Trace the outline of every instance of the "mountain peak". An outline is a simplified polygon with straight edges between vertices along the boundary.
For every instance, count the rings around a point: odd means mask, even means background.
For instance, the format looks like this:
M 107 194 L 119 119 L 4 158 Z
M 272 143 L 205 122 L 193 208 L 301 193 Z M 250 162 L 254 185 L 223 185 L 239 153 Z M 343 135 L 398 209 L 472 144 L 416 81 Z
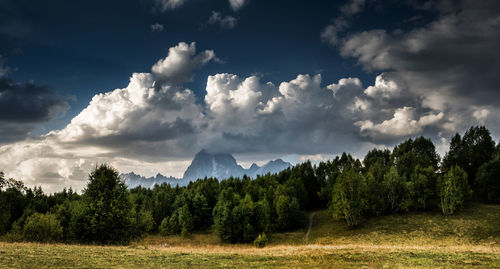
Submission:
M 190 165 L 184 174 L 183 179 L 191 181 L 206 177 L 216 177 L 219 179 L 223 179 L 227 178 L 231 176 L 242 176 L 244 173 L 244 169 L 240 166 L 239 166 L 234 158 L 231 154 L 223 153 L 217 153 L 213 154 L 208 152 L 208 151 L 204 149 L 195 155 L 195 157 Z
M 255 170 L 260 168 L 260 166 L 256 165 L 258 164 L 252 163 L 251 168 L 250 166 L 249 170 Z
M 201 178 L 208 177 L 215 177 L 221 180 L 231 177 L 240 177 L 246 174 L 251 177 L 254 177 L 260 175 L 279 172 L 291 166 L 291 164 L 279 159 L 266 163 L 263 167 L 259 167 L 257 164 L 253 163 L 249 169 L 245 169 L 238 164 L 236 160 L 231 154 L 225 153 L 209 153 L 207 150 L 203 149 L 195 155 L 195 157 L 190 165 L 184 174 L 183 179 L 189 181 L 194 181 Z
M 231 154 L 225 153 L 212 153 L 205 149 L 197 153 L 181 179 L 177 179 L 172 177 L 167 177 L 159 173 L 156 176 L 148 178 L 131 172 L 127 174 L 122 174 L 121 176 L 130 188 L 141 185 L 147 187 L 152 187 L 156 184 L 160 184 L 165 182 L 174 185 L 186 185 L 188 182 L 207 177 L 214 177 L 220 180 L 226 179 L 230 177 L 241 177 L 244 175 L 254 178 L 258 175 L 263 175 L 269 173 L 277 173 L 293 165 L 280 159 L 272 160 L 266 163 L 264 166 L 260 167 L 257 164 L 253 163 L 250 168 L 246 169 L 239 165 L 236 160 Z

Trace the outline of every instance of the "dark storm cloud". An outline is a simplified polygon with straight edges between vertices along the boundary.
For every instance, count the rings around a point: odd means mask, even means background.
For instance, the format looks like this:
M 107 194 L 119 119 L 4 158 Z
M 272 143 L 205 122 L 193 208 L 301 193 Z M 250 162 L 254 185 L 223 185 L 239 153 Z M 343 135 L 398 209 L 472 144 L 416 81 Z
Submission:
M 358 32 L 347 32 L 340 38 L 335 23 L 325 28 L 322 34 L 323 40 L 338 48 L 341 55 L 347 58 L 352 57 L 368 72 L 384 72 L 384 80 L 379 87 L 364 91 L 366 96 L 360 98 L 365 108 L 364 119 L 356 122 L 362 134 L 377 141 L 389 142 L 398 140 L 402 137 L 425 133 L 430 135 L 438 141 L 437 134 L 446 136 L 451 133 L 462 130 L 473 124 L 487 124 L 498 135 L 500 119 L 497 108 L 500 103 L 500 49 L 500 2 L 496 1 L 429 1 L 424 5 L 417 5 L 412 1 L 406 1 L 412 7 L 431 14 L 429 22 L 420 26 L 402 30 L 371 29 Z M 389 81 L 397 85 L 394 96 L 385 83 Z M 400 126 L 399 131 L 395 131 L 396 126 Z M 347 24 L 342 30 L 347 30 Z
M 460 1 L 452 10 L 446 9 L 439 18 L 424 27 L 411 30 L 405 33 L 398 32 L 390 33 L 384 30 L 376 30 L 359 33 L 349 36 L 341 46 L 341 53 L 345 56 L 356 57 L 361 64 L 368 70 L 374 70 L 402 72 L 408 77 L 415 78 L 415 81 L 409 81 L 409 84 L 416 83 L 418 79 L 428 85 L 435 85 L 434 87 L 450 87 L 454 94 L 468 98 L 472 98 L 478 104 L 499 104 L 500 98 L 491 98 L 499 95 L 500 75 L 500 49 L 500 1 Z
M 40 86 L 33 83 L 27 83 L 21 84 L 15 83 L 12 79 L 4 77 L 0 79 L 0 124 L 1 128 L 0 135 L 0 142 L 7 142 L 25 139 L 34 128 L 36 124 L 50 121 L 58 115 L 65 112 L 69 107 L 67 99 L 61 96 L 57 93 L 46 86 Z
M 31 83 L 17 84 L 12 79 L 6 78 L 0 78 L 0 121 L 15 122 L 42 122 L 51 120 L 53 118 L 58 114 L 65 111 L 68 107 L 67 100 L 46 86 L 41 86 Z

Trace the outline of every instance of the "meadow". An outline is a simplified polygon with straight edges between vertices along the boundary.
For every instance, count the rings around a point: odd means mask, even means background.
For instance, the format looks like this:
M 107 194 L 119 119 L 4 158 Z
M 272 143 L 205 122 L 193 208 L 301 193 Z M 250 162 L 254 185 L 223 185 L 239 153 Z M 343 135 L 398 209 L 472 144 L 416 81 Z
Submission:
M 450 268 L 463 267 L 496 268 L 500 267 L 500 205 L 473 204 L 454 215 L 444 216 L 438 212 L 409 213 L 369 218 L 358 228 L 350 228 L 342 221 L 334 220 L 328 210 L 318 211 L 315 215 L 308 242 L 305 241 L 306 227 L 292 232 L 272 234 L 268 245 L 264 248 L 257 248 L 250 244 L 230 244 L 221 242 L 212 229 L 202 233 L 195 233 L 184 238 L 176 235 L 171 236 L 149 235 L 126 246 L 105 246 L 0 242 L 0 268 L 194 268 L 199 267 L 222 268 L 355 268 L 363 267 L 409 268 Z

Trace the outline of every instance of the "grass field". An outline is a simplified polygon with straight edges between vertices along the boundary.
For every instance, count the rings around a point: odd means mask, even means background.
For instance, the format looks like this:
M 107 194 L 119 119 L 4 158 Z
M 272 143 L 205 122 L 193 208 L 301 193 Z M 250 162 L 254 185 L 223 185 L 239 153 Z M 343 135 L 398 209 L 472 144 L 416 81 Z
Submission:
M 305 229 L 293 232 L 273 234 L 267 248 L 258 249 L 250 245 L 233 245 L 221 243 L 213 232 L 195 234 L 185 239 L 175 236 L 166 237 L 158 236 L 149 236 L 128 246 L 112 246 L 108 247 L 55 244 L 15 243 L 0 243 L 0 268 L 43 268 L 66 267 L 93 268 L 188 268 L 194 267 L 271 268 L 275 267 L 304 268 L 386 267 L 390 268 L 419 267 L 423 268 L 434 267 L 444 268 L 461 267 L 500 268 L 500 205 L 474 205 L 453 216 L 445 217 L 438 213 L 420 213 L 381 217 L 368 219 L 362 226 L 356 229 L 349 229 L 343 222 L 334 220 L 329 215 L 327 211 L 321 211 L 316 215 L 314 224 L 309 236 L 309 244 L 304 244 Z

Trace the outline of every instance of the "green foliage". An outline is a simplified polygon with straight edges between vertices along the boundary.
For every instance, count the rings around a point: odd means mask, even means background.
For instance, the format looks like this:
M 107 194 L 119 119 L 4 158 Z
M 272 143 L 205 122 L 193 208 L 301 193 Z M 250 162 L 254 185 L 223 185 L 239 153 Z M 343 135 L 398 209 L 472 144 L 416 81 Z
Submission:
M 29 202 L 26 194 L 26 190 L 27 190 L 22 181 L 17 181 L 11 178 L 5 179 L 4 173 L 0 171 L 0 235 L 6 233 L 12 226 L 14 222 L 22 216 Z
M 347 169 L 341 173 L 334 187 L 332 208 L 334 216 L 337 218 L 346 220 L 348 226 L 357 226 L 361 220 L 363 211 L 365 210 L 366 202 L 364 195 L 366 188 L 366 184 L 365 180 L 361 174 L 353 169 Z
M 216 205 L 213 212 L 215 228 L 217 235 L 224 241 L 233 243 L 242 242 L 252 242 L 257 236 L 260 233 L 268 231 L 270 219 L 269 206 L 265 200 L 254 202 L 248 193 L 242 200 L 233 190 L 231 186 L 221 192 L 219 200 Z
M 161 235 L 166 236 L 170 234 L 170 228 L 169 230 L 170 223 L 169 225 L 170 219 L 170 217 L 165 217 L 167 218 L 164 218 L 158 228 Z
M 399 212 L 408 210 L 411 204 L 411 200 L 409 198 L 409 194 L 406 182 L 406 178 L 398 174 L 396 167 L 392 166 L 389 171 L 384 177 L 383 186 L 383 192 L 385 196 L 387 209 L 388 212 L 393 214 Z
M 460 139 L 460 135 L 456 134 L 452 139 L 449 152 L 446 155 L 443 160 L 443 166 L 446 170 L 450 169 L 454 166 L 458 166 L 465 170 L 468 176 L 469 185 L 475 187 L 475 182 L 476 174 L 480 166 L 489 161 L 492 160 L 495 153 L 495 144 L 488 129 L 483 126 L 472 126 L 464 135 L 462 139 Z
M 453 166 L 466 167 L 468 161 L 468 157 L 466 152 L 466 148 L 461 138 L 460 134 L 456 133 L 451 139 L 449 151 L 446 154 L 443 159 L 442 168 L 447 171 Z
M 303 206 L 303 208 L 310 209 L 323 207 L 326 205 L 321 201 L 320 196 L 321 188 L 326 186 L 326 182 L 317 177 L 315 173 L 314 169 L 310 161 L 304 162 L 306 163 L 299 164 L 292 168 L 290 179 L 287 182 L 287 184 L 292 184 L 292 186 L 296 191 L 296 196 L 299 200 L 299 201 Z M 296 179 L 300 179 L 301 183 L 296 182 Z
M 239 195 L 235 194 L 231 186 L 226 189 L 222 190 L 219 196 L 219 199 L 213 211 L 213 215 L 216 234 L 220 237 L 222 241 L 231 242 L 238 242 L 238 239 L 235 230 L 236 223 L 233 219 L 233 208 L 238 204 L 240 199 Z
M 156 224 L 153 218 L 151 211 L 146 210 L 142 209 L 137 212 L 134 208 L 131 213 L 132 217 L 131 221 L 133 229 L 132 233 L 137 237 L 139 237 L 146 233 L 153 231 L 156 228 Z
M 167 217 L 171 215 L 173 210 L 172 207 L 178 193 L 178 189 L 173 188 L 168 184 L 163 184 L 161 185 L 156 185 L 152 192 L 152 198 L 151 196 L 152 204 L 152 213 L 155 223 L 160 223 Z
M 500 157 L 496 157 L 489 162 L 482 164 L 477 173 L 477 177 L 475 183 L 475 187 L 481 200 L 492 203 L 500 203 Z
M 7 242 L 19 242 L 23 241 L 23 233 L 20 226 L 17 221 L 13 223 L 11 228 L 9 232 L 4 237 Z
M 277 219 L 276 220 L 276 229 L 283 231 L 289 230 L 303 226 L 304 215 L 302 211 L 300 210 L 300 206 L 297 198 L 281 194 L 281 196 L 279 193 L 274 202 Z
M 84 191 L 85 213 L 82 219 L 83 229 L 83 234 L 79 237 L 82 241 L 106 244 L 126 243 L 130 241 L 134 235 L 131 220 L 131 212 L 132 206 L 127 197 L 127 189 L 124 183 L 120 180 L 118 172 L 109 166 L 105 165 L 101 165 L 94 170 L 89 176 L 89 181 Z
M 436 202 L 436 197 L 435 193 L 436 185 L 436 181 L 437 181 L 434 167 L 430 166 L 426 168 L 423 168 L 419 166 L 416 166 L 414 172 L 411 174 L 409 183 L 407 181 L 407 187 L 411 201 L 411 208 L 417 210 L 425 210 L 431 208 Z
M 382 159 L 374 160 L 369 167 L 368 171 L 365 175 L 366 183 L 366 191 L 365 195 L 367 200 L 367 205 L 366 209 L 368 214 L 371 215 L 378 216 L 384 214 L 386 210 L 386 202 L 384 194 L 383 196 L 384 188 L 384 176 L 389 170 L 388 162 L 386 162 L 388 157 L 387 156 Z
M 67 240 L 71 237 L 69 229 L 71 221 L 72 216 L 71 207 L 71 202 L 67 200 L 62 204 L 60 205 L 59 206 L 56 212 L 56 216 L 61 225 L 61 226 L 63 230 L 62 236 L 62 240 L 66 241 Z
M 56 242 L 62 239 L 63 234 L 63 230 L 57 217 L 53 214 L 44 214 L 36 213 L 27 218 L 27 219 L 23 229 L 23 237 L 25 240 L 37 242 Z
M 363 160 L 363 164 L 366 170 L 369 170 L 373 165 L 377 164 L 381 166 L 390 166 L 391 156 L 391 151 L 387 149 L 383 150 L 379 149 L 373 149 L 369 151 L 368 152 Z
M 209 205 L 208 201 L 203 194 L 199 193 L 196 193 L 194 197 L 192 202 L 193 210 L 193 220 L 194 226 L 199 228 L 201 229 L 208 228 L 208 227 L 211 222 L 207 221 L 211 219 L 212 208 Z
M 441 181 L 439 185 L 439 195 L 441 203 L 440 206 L 443 214 L 448 215 L 453 214 L 457 209 L 461 207 L 471 194 L 470 188 L 467 182 L 467 175 L 465 171 L 459 167 L 455 166 L 450 169 L 444 176 Z
M 166 217 L 161 223 L 159 230 L 162 235 L 168 235 L 179 234 L 183 237 L 187 236 L 192 232 L 194 228 L 192 215 L 187 205 L 178 208 L 174 211 L 170 217 Z
M 295 197 L 301 208 L 307 208 L 309 205 L 309 198 L 308 193 L 305 186 L 303 182 L 299 177 L 292 175 L 285 183 L 284 185 L 278 187 L 277 192 L 277 193 L 285 195 L 292 197 Z
M 7 198 L 3 195 L 1 191 L 0 192 L 0 235 L 4 234 L 8 231 L 10 223 L 10 208 L 8 208 Z
M 424 167 L 428 167 L 430 166 L 436 169 L 438 168 L 439 156 L 436 151 L 434 145 L 431 140 L 423 137 L 419 137 L 414 140 L 410 139 L 407 140 L 395 147 L 391 155 L 393 166 L 394 164 L 397 169 L 398 174 L 408 179 L 414 171 L 416 166 Z
M 256 239 L 255 239 L 253 243 L 255 247 L 260 248 L 262 248 L 266 246 L 268 242 L 268 239 L 265 233 L 260 233 Z

